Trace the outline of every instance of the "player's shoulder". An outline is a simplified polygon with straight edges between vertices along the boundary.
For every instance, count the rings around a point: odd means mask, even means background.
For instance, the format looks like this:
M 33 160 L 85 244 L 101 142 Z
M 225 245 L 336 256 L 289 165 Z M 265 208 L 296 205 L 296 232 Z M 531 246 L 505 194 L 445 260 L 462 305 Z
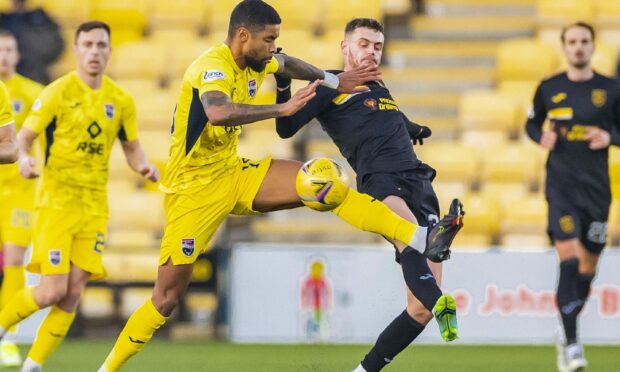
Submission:
M 226 44 L 222 43 L 209 48 L 205 51 L 190 64 L 185 73 L 184 78 L 193 81 L 198 77 L 204 81 L 215 80 L 222 80 L 228 78 L 231 73 L 232 65 L 231 66 L 232 56 L 230 50 Z
M 553 85 L 558 84 L 562 84 L 568 81 L 567 75 L 566 72 L 561 72 L 550 76 L 542 80 L 540 84 L 542 86 Z
M 620 81 L 617 79 L 606 76 L 595 71 L 594 74 L 594 81 L 608 88 L 616 89 L 620 89 Z
M 15 77 L 24 88 L 31 91 L 41 91 L 44 87 L 45 86 L 27 77 L 20 74 L 16 74 Z

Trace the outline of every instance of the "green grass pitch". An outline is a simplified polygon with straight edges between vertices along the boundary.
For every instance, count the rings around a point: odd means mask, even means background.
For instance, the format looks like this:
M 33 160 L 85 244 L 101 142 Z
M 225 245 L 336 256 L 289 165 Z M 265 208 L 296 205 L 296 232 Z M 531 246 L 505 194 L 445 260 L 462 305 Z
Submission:
M 268 372 L 285 371 L 312 372 L 351 371 L 370 347 L 365 345 L 244 345 L 214 342 L 170 342 L 162 340 L 155 340 L 147 345 L 143 351 L 128 362 L 123 370 L 128 372 L 183 371 L 202 371 L 225 372 L 229 371 Z M 423 345 L 410 347 L 383 370 L 389 372 L 407 371 L 450 372 L 488 371 L 497 372 L 546 372 L 555 371 L 555 349 L 551 346 L 463 346 L 451 345 Z M 114 340 L 74 340 L 65 341 L 45 365 L 45 372 L 96 371 L 112 345 Z M 619 346 L 586 346 L 586 356 L 590 363 L 589 371 L 613 371 L 617 366 Z M 27 348 L 22 347 L 24 354 Z

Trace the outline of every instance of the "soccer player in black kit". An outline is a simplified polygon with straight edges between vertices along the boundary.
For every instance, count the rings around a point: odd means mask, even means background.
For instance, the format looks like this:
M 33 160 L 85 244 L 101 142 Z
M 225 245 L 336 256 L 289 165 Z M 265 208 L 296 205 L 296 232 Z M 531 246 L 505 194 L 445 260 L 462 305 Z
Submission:
M 528 136 L 550 151 L 546 166 L 547 173 L 545 191 L 549 207 L 547 231 L 557 251 L 560 263 L 557 299 L 565 340 L 558 340 L 558 371 L 583 371 L 588 365 L 577 336 L 577 319 L 587 299 L 600 255 L 606 243 L 608 214 L 611 201 L 610 182 L 608 172 L 608 148 L 610 144 L 618 144 L 617 135 L 620 122 L 620 85 L 617 81 L 598 74 L 591 68 L 591 58 L 594 51 L 595 33 L 591 25 L 579 22 L 566 26 L 562 31 L 561 38 L 568 65 L 568 70 L 541 82 L 536 92 L 526 126 Z M 543 124 L 547 117 L 550 121 L 550 128 L 543 131 Z
M 398 108 L 389 91 L 381 81 L 373 81 L 365 84 L 368 90 L 362 93 L 350 94 L 338 94 L 322 88 L 317 88 L 315 97 L 293 116 L 275 119 L 278 133 L 283 138 L 291 137 L 315 116 L 355 171 L 358 190 L 382 201 L 400 216 L 423 226 L 433 226 L 439 222 L 439 204 L 431 184 L 435 174 L 435 170 L 418 160 L 413 150 L 412 142 L 421 142 L 432 134 L 429 128 L 410 122 Z M 421 252 L 394 241 L 397 259 L 401 265 L 407 287 L 407 308 L 391 322 L 380 335 L 374 346 L 353 372 L 370 372 L 379 371 L 418 336 L 435 314 L 443 340 L 451 341 L 457 338 L 456 305 L 452 296 L 443 293 L 439 287 L 441 280 L 441 262 L 449 257 L 449 250 L 442 252 Z M 380 63 L 384 42 L 383 27 L 377 20 L 360 18 L 349 22 L 345 29 L 345 40 L 340 44 L 345 60 L 345 72 L 363 63 Z M 445 233 L 450 235 L 450 243 L 462 225 L 463 212 L 460 200 L 454 199 L 449 212 L 440 222 L 446 226 Z M 278 85 L 277 102 L 285 102 L 290 96 L 290 79 L 276 75 Z M 427 263 L 426 258 L 434 262 Z

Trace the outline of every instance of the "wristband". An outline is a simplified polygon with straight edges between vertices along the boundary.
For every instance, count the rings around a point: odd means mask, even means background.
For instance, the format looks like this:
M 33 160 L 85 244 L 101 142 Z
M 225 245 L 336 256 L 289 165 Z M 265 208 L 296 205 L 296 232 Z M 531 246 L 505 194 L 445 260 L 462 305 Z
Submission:
M 332 89 L 337 89 L 340 83 L 339 80 L 338 76 L 332 73 L 324 71 L 324 77 L 322 85 Z

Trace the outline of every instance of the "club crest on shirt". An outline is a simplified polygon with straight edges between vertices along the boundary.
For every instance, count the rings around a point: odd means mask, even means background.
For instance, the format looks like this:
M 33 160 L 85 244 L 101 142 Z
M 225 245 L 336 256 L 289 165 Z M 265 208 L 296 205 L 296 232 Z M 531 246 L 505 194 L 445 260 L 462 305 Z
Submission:
M 195 239 L 193 238 L 185 238 L 181 239 L 181 246 L 183 254 L 189 257 L 190 256 L 194 253 L 195 247 Z
M 592 103 L 597 107 L 602 107 L 606 102 L 606 91 L 602 89 L 593 89 L 591 95 Z
M 372 110 L 376 110 L 377 108 L 377 102 L 376 100 L 372 98 L 367 98 L 369 99 L 364 100 L 364 105 Z
M 19 100 L 13 100 L 12 104 L 13 110 L 14 113 L 16 114 L 21 113 L 21 112 L 23 108 L 23 102 Z
M 248 93 L 251 98 L 252 98 L 256 95 L 257 89 L 257 83 L 256 79 L 253 79 L 248 81 Z
M 106 116 L 109 120 L 112 120 L 114 116 L 115 110 L 115 108 L 113 104 L 107 103 L 105 104 L 104 105 L 104 112 Z
M 49 256 L 49 261 L 52 265 L 57 266 L 60 264 L 61 260 L 61 251 L 59 250 L 51 250 L 48 252 Z

